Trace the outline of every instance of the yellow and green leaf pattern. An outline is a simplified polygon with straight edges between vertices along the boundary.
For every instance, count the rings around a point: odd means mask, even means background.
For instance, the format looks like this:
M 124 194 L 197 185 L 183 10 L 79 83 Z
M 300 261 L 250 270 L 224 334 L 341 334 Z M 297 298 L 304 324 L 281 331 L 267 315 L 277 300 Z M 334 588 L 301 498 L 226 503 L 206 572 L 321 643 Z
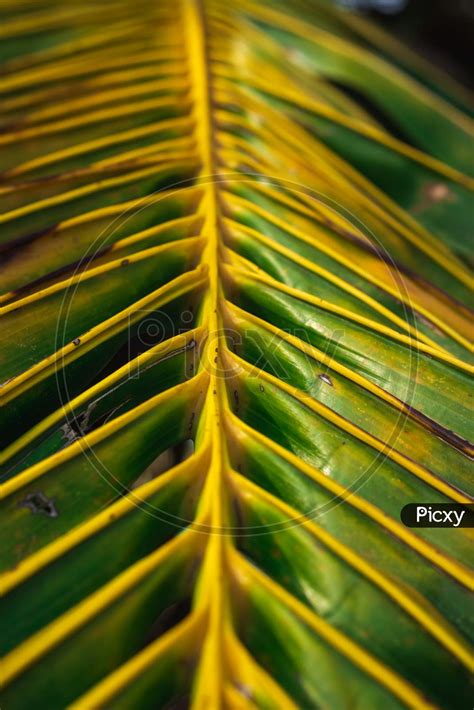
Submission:
M 472 501 L 471 311 L 469 234 L 472 230 L 473 138 L 469 94 L 365 21 L 324 0 L 75 0 L 0 0 L 3 21 L 0 30 L 0 281 L 2 445 L 2 708 L 234 709 L 467 708 L 472 704 L 472 530 L 404 527 L 399 513 L 407 502 L 468 503 Z

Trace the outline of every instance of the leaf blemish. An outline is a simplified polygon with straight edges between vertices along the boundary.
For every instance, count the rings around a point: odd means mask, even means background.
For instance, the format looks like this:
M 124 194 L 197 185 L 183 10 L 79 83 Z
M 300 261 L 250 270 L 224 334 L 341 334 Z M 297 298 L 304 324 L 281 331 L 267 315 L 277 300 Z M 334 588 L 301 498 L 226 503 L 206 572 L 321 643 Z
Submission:
M 331 379 L 327 374 L 322 373 L 317 377 L 330 386 L 332 387 L 333 385 L 333 383 Z
M 248 699 L 252 698 L 252 693 L 251 689 L 247 686 L 240 684 L 237 686 L 238 690 L 241 695 Z
M 42 514 L 51 518 L 56 518 L 59 514 L 54 502 L 54 499 L 49 498 L 39 491 L 27 495 L 24 500 L 19 503 L 19 507 L 26 507 L 34 514 Z
M 428 186 L 426 190 L 427 196 L 434 202 L 438 202 L 447 199 L 451 194 L 448 186 L 442 183 L 435 183 Z

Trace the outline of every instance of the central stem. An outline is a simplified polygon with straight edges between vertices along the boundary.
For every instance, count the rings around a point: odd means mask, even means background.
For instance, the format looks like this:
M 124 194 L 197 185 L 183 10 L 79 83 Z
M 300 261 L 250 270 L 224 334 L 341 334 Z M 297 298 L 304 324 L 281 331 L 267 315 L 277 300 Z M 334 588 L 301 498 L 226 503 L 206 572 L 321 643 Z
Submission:
M 226 516 L 224 478 L 226 471 L 227 454 L 223 437 L 221 416 L 226 396 L 221 353 L 224 345 L 220 317 L 219 255 L 220 251 L 219 224 L 219 203 L 217 186 L 218 170 L 215 154 L 215 128 L 212 113 L 212 85 L 206 38 L 206 27 L 203 4 L 197 0 L 185 0 L 185 23 L 188 34 L 189 57 L 193 96 L 193 109 L 201 168 L 199 179 L 203 185 L 205 194 L 202 205 L 204 218 L 203 231 L 208 240 L 201 259 L 209 267 L 209 286 L 204 302 L 204 316 L 209 328 L 204 354 L 204 365 L 208 367 L 210 376 L 209 387 L 203 411 L 206 441 L 210 440 L 212 448 L 210 464 L 202 500 L 204 519 L 209 527 L 208 539 L 196 603 L 207 606 L 209 624 L 203 645 L 193 706 L 204 710 L 211 707 L 216 710 L 222 706 L 224 678 L 224 659 L 223 636 L 229 618 L 225 588 L 225 569 L 226 563 L 224 529 Z

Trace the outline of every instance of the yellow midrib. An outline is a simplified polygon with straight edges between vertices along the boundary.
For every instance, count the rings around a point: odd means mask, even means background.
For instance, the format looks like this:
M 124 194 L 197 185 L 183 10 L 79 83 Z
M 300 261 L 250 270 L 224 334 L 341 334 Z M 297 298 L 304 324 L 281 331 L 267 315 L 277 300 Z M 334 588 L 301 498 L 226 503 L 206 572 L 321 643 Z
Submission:
M 212 437 L 212 454 L 202 501 L 208 514 L 208 522 L 212 528 L 207 545 L 196 604 L 206 604 L 209 611 L 207 632 L 204 636 L 193 701 L 194 710 L 204 710 L 209 707 L 219 710 L 222 706 L 224 693 L 224 675 L 222 665 L 224 657 L 224 619 L 227 606 L 224 591 L 225 567 L 225 551 L 224 538 L 219 532 L 224 524 L 224 464 L 225 446 L 222 433 L 221 414 L 226 395 L 225 385 L 219 375 L 223 342 L 219 311 L 219 208 L 216 184 L 217 166 L 215 158 L 213 137 L 214 125 L 211 108 L 212 99 L 203 4 L 202 0 L 183 0 L 187 35 L 194 116 L 196 124 L 196 139 L 201 162 L 200 178 L 205 194 L 203 201 L 204 217 L 203 232 L 208 241 L 201 258 L 209 267 L 209 285 L 204 304 L 204 317 L 208 325 L 208 337 L 203 355 L 203 366 L 209 369 L 210 378 L 203 415 L 206 433 Z

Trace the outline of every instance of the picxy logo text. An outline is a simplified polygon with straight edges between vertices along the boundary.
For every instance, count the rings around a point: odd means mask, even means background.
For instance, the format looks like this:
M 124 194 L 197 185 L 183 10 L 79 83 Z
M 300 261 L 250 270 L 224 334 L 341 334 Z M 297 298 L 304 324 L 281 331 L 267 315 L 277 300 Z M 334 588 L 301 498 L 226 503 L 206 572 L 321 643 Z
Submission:
M 432 503 L 411 503 L 404 506 L 401 512 L 401 519 L 404 524 L 409 527 L 441 527 L 445 528 L 474 527 L 474 504 L 466 505 L 451 503 L 436 504 Z

